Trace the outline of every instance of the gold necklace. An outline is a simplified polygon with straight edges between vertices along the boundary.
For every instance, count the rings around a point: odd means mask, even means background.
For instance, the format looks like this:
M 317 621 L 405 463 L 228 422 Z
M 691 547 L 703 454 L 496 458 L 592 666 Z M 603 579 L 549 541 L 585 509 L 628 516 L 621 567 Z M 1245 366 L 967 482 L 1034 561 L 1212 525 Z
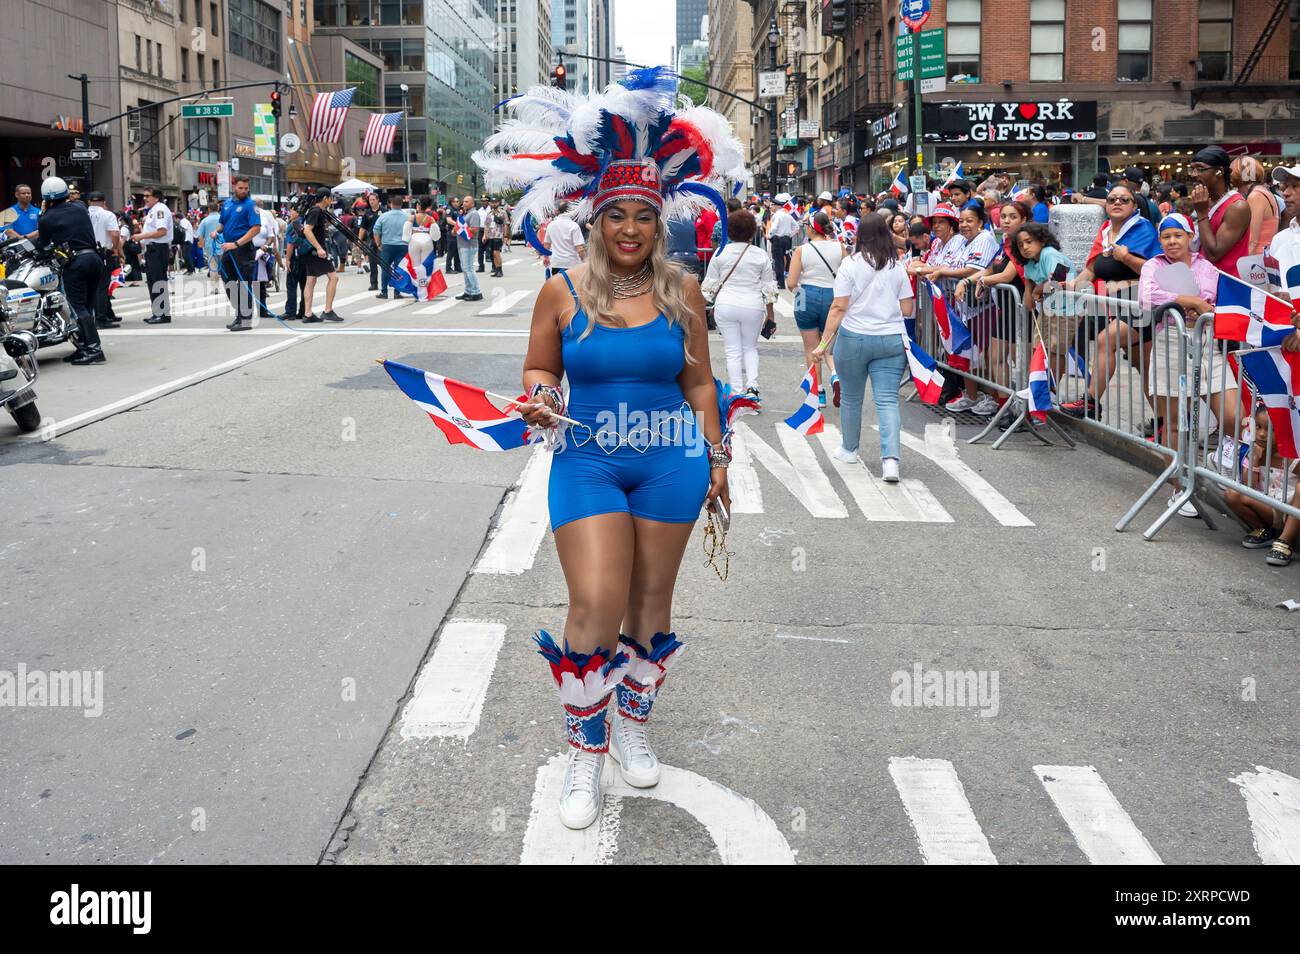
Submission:
M 648 259 L 638 272 L 630 276 L 620 276 L 616 274 L 611 274 L 611 284 L 614 298 L 621 299 L 636 297 L 644 293 L 650 283 L 653 273 L 650 263 Z

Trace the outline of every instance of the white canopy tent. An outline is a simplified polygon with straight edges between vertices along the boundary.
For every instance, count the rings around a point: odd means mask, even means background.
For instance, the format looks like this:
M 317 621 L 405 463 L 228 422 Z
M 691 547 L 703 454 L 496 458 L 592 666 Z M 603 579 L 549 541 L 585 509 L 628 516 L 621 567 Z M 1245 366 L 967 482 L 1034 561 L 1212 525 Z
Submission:
M 352 178 L 332 188 L 332 192 L 337 195 L 358 195 L 367 192 L 378 192 L 379 190 L 376 186 L 356 178 Z

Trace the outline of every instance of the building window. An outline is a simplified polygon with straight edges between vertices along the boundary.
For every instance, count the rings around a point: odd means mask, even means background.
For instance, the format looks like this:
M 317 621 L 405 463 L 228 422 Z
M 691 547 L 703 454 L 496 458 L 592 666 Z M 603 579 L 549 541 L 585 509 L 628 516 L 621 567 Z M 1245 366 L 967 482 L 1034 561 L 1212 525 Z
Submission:
M 185 120 L 184 134 L 186 146 L 185 157 L 188 161 L 203 163 L 217 163 L 220 154 L 219 120 L 213 119 Z
M 137 72 L 142 70 L 142 55 L 141 38 L 138 34 L 134 36 L 135 48 L 135 64 Z
M 1199 61 L 1198 78 L 1203 80 L 1218 81 L 1230 79 L 1232 71 L 1231 61 L 1233 0 L 1199 0 L 1199 34 L 1198 57 Z
M 950 0 L 947 13 L 947 39 L 948 81 L 958 83 L 979 83 L 981 72 L 981 0 Z
M 308 0 L 298 0 L 299 18 L 299 23 L 305 26 L 307 23 L 307 6 Z
M 189 83 L 189 51 L 183 48 L 180 52 L 180 79 L 182 83 Z
M 205 59 L 204 54 L 200 53 L 196 55 L 197 67 L 197 81 L 200 87 L 204 85 L 206 81 Z
M 140 165 L 140 179 L 149 182 L 157 182 L 161 177 L 161 141 L 158 135 L 158 115 L 156 107 L 139 109 L 137 114 L 139 118 L 139 139 L 138 154 Z M 138 103 L 142 107 L 153 106 L 145 100 Z
M 379 100 L 380 72 L 378 68 L 373 66 L 346 50 L 344 55 L 345 75 L 346 85 L 357 87 L 352 105 L 362 107 L 377 107 L 382 105 Z
M 229 18 L 229 50 L 235 54 L 269 69 L 280 71 L 281 32 L 279 11 L 262 0 L 228 0 Z
M 1063 82 L 1065 20 L 1065 0 L 1031 0 L 1030 12 L 1031 26 L 1030 51 L 1030 81 Z
M 1118 10 L 1117 77 L 1120 81 L 1142 82 L 1151 80 L 1152 0 L 1119 0 Z
M 146 72 L 152 75 L 153 69 L 153 42 L 146 39 Z
M 202 0 L 194 0 L 194 22 L 197 27 L 203 27 L 203 19 Z M 215 17 L 213 21 L 215 25 Z
M 211 62 L 212 85 L 214 89 L 221 87 L 220 66 L 220 61 L 214 58 Z
M 422 84 L 411 85 L 407 95 L 407 100 L 411 116 L 424 116 L 425 89 Z M 392 112 L 402 107 L 402 92 L 399 84 L 386 84 L 385 89 L 385 108 Z
M 1289 79 L 1294 80 L 1300 79 L 1300 0 L 1292 0 L 1290 14 L 1291 26 L 1289 68 Z
M 215 38 L 218 34 L 218 25 L 219 19 L 217 3 L 210 3 L 209 7 L 210 11 L 210 16 L 209 21 L 211 25 L 211 35 Z M 196 17 L 197 15 L 198 7 L 201 0 L 195 0 L 196 10 Z

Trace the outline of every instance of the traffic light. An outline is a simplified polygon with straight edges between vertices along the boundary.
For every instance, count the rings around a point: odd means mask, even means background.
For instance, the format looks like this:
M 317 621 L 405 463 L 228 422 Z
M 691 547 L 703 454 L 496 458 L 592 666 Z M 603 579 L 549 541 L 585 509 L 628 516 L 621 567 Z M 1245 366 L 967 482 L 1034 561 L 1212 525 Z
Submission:
M 457 185 L 463 184 L 464 177 L 462 173 L 457 173 L 456 179 Z
M 565 65 L 561 62 L 552 70 L 552 83 L 554 87 L 561 89 L 566 89 L 567 71 Z
M 282 94 L 277 90 L 272 91 L 270 95 L 271 109 L 272 116 L 278 118 L 281 116 L 282 104 Z
M 787 177 L 795 177 L 797 170 L 797 163 L 793 162 L 789 162 L 787 165 Z
M 831 22 L 831 31 L 835 33 L 842 33 L 847 29 L 848 21 L 848 0 L 831 0 L 830 4 Z

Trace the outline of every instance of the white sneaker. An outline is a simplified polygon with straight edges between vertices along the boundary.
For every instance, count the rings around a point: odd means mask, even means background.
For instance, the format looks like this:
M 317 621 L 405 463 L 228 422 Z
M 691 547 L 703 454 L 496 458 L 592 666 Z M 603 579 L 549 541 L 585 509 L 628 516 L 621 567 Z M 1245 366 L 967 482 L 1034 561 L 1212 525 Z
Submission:
M 656 785 L 660 780 L 660 764 L 646 737 L 646 724 L 621 716 L 615 715 L 610 754 L 619 767 L 625 781 L 633 787 L 646 788 Z
M 832 451 L 831 455 L 834 459 L 851 464 L 861 462 L 861 458 L 856 452 L 852 452 L 847 450 L 841 446 Z
M 945 405 L 945 409 L 954 412 L 959 412 L 969 410 L 975 406 L 975 402 L 970 399 L 966 394 L 962 393 Z
M 580 830 L 589 827 L 599 814 L 601 806 L 601 777 L 604 761 L 604 754 L 592 753 L 573 748 L 570 753 L 559 803 L 559 813 L 563 824 L 570 829 Z
M 985 394 L 981 394 L 979 398 L 970 409 L 972 413 L 981 416 L 992 416 L 997 410 L 999 406 L 996 400 L 991 395 Z
M 1189 498 L 1177 511 L 1178 515 L 1188 518 L 1199 518 L 1199 512 Z M 1169 497 L 1168 505 L 1172 506 L 1176 499 L 1176 495 Z
M 897 458 L 883 458 L 881 463 L 883 480 L 890 483 L 899 483 L 899 462 Z

